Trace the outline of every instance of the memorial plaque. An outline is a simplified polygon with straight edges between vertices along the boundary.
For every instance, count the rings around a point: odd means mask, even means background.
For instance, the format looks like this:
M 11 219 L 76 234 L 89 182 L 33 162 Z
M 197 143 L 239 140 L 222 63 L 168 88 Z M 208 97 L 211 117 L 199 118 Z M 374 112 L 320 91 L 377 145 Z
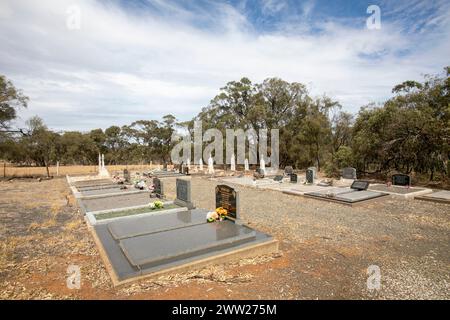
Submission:
M 311 169 L 307 169 L 306 172 L 306 181 L 309 185 L 310 184 L 314 183 L 314 171 Z
M 154 192 L 158 198 L 162 198 L 164 197 L 164 193 L 163 182 L 158 178 L 153 178 Z
M 274 177 L 273 180 L 279 182 L 283 180 L 283 176 L 282 175 L 278 175 Z
M 357 178 L 356 174 L 356 170 L 355 168 L 347 167 L 349 168 L 344 168 L 342 171 L 342 178 L 347 179 L 355 179 Z
M 130 182 L 131 178 L 130 173 L 128 169 L 124 169 L 123 172 L 124 178 L 126 182 Z
M 363 190 L 367 190 L 369 186 L 370 183 L 366 181 L 354 181 L 351 186 L 351 190 L 352 189 L 360 191 Z
M 188 180 L 177 178 L 176 181 L 176 198 L 174 202 L 177 205 L 186 207 L 189 209 L 193 209 L 194 207 L 193 203 L 191 201 L 191 182 Z
M 298 179 L 298 178 L 297 174 L 293 173 L 290 175 L 290 182 L 293 183 L 297 183 Z
M 293 174 L 293 167 L 291 166 L 286 166 L 285 169 L 285 173 L 286 175 L 290 175 Z
M 410 176 L 403 174 L 394 174 L 392 177 L 392 183 L 393 185 L 406 186 L 410 186 L 411 184 L 411 180 Z
M 228 211 L 228 217 L 236 220 L 239 219 L 239 198 L 238 192 L 231 187 L 226 185 L 217 185 L 215 190 L 216 198 L 216 208 L 222 207 Z

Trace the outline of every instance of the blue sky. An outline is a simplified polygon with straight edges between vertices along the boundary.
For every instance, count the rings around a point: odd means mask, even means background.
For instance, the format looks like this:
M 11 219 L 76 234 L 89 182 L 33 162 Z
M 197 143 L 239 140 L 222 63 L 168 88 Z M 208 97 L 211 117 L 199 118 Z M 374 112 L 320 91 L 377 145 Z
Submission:
M 306 84 L 312 95 L 326 94 L 339 101 L 345 110 L 356 113 L 361 106 L 371 102 L 380 103 L 391 97 L 391 88 L 406 79 L 421 80 L 423 75 L 441 72 L 443 67 L 450 64 L 450 3 L 446 1 L 401 1 L 249 0 L 211 1 L 163 0 L 123 1 L 68 0 L 52 1 L 5 0 L 0 2 L 0 73 L 8 77 L 31 98 L 29 108 L 20 112 L 19 127 L 29 117 L 38 114 L 52 128 L 58 130 L 85 130 L 112 125 L 124 125 L 139 119 L 158 119 L 169 112 L 182 120 L 190 119 L 203 108 L 225 83 L 246 76 L 256 83 L 273 76 Z M 381 29 L 371 30 L 366 27 L 368 5 L 376 5 L 380 8 Z M 70 25 L 75 12 L 79 15 L 77 29 Z

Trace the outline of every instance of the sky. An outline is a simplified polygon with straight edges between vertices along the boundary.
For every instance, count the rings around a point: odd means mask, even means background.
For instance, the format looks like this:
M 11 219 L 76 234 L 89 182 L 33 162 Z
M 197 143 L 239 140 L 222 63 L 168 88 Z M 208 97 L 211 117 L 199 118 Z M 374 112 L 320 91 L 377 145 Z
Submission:
M 424 74 L 438 74 L 450 63 L 450 1 L 384 0 L 361 1 L 339 0 L 233 0 L 223 1 L 201 0 L 142 0 L 136 1 L 114 0 L 97 1 L 91 0 L 0 0 L 0 71 L 30 98 L 29 107 L 21 110 L 16 125 L 21 127 L 30 116 L 39 115 L 52 130 L 88 130 L 128 124 L 141 119 L 160 119 L 169 112 L 181 120 L 189 120 L 201 111 L 227 82 L 247 77 L 257 84 L 270 77 L 278 77 L 290 82 L 304 83 L 313 96 L 327 95 L 340 102 L 344 110 L 354 113 L 369 103 L 381 103 L 392 96 L 391 87 L 406 80 L 422 80 Z M 373 4 L 380 9 L 380 28 L 374 28 L 374 11 L 368 9 Z

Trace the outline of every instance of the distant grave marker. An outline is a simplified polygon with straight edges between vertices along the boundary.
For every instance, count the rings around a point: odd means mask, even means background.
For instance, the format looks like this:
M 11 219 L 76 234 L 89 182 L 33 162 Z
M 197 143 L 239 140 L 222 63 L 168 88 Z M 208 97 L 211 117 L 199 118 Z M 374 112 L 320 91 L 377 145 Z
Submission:
M 285 173 L 286 175 L 290 175 L 293 174 L 293 167 L 291 166 L 286 166 L 285 169 Z
M 155 193 L 156 197 L 160 198 L 164 198 L 164 191 L 163 182 L 158 178 L 153 178 L 153 182 L 154 188 L 153 192 Z
M 406 186 L 410 186 L 411 184 L 411 179 L 409 175 L 403 174 L 394 174 L 392 177 L 392 183 L 393 185 Z
M 367 190 L 369 186 L 370 183 L 366 181 L 354 181 L 351 186 L 350 188 L 356 190 L 360 191 L 363 190 Z
M 216 202 L 216 208 L 221 207 L 227 210 L 229 219 L 230 218 L 235 220 L 239 219 L 239 196 L 238 192 L 231 187 L 226 185 L 217 185 L 215 190 Z
M 356 169 L 351 167 L 347 167 L 342 170 L 342 178 L 347 179 L 355 179 L 357 178 L 356 173 Z
M 282 175 L 278 175 L 274 177 L 273 180 L 279 182 L 283 180 L 283 176 Z
M 297 174 L 293 173 L 290 175 L 290 182 L 292 183 L 296 183 L 298 182 L 298 178 Z
M 313 171 L 313 178 L 316 179 L 317 179 L 317 168 L 315 167 L 309 167 L 308 169 Z
M 176 204 L 182 206 L 187 207 L 190 209 L 194 208 L 194 206 L 191 201 L 191 182 L 188 180 L 176 178 L 176 198 L 174 202 Z
M 123 172 L 124 177 L 125 181 L 126 182 L 130 182 L 131 178 L 131 177 L 130 173 L 128 169 L 124 169 Z
M 314 179 L 315 175 L 313 170 L 309 168 L 309 169 L 306 170 L 306 181 L 308 184 L 312 184 L 314 183 Z

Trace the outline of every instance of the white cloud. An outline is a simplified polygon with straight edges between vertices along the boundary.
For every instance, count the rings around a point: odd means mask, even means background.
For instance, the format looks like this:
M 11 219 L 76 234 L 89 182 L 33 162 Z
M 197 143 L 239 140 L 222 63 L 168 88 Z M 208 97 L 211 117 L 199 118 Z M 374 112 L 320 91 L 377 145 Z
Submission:
M 380 101 L 389 97 L 391 88 L 396 84 L 407 79 L 421 79 L 421 74 L 439 72 L 447 63 L 450 50 L 448 7 L 428 24 L 438 27 L 439 37 L 419 37 L 415 34 L 406 34 L 395 24 L 382 22 L 382 30 L 368 30 L 361 24 L 350 27 L 331 21 L 318 26 L 321 33 L 256 33 L 241 12 L 226 4 L 212 5 L 207 18 L 200 16 L 197 22 L 209 26 L 201 29 L 195 23 L 197 15 L 172 3 L 152 0 L 152 5 L 170 11 L 172 15 L 153 15 L 144 11 L 133 15 L 113 4 L 86 0 L 36 1 L 2 1 L 0 8 L 0 70 L 31 98 L 29 109 L 20 113 L 23 119 L 35 114 L 42 116 L 49 126 L 56 129 L 88 129 L 116 124 L 123 125 L 138 119 L 159 118 L 164 114 L 171 113 L 182 119 L 189 119 L 200 111 L 226 82 L 246 76 L 256 83 L 272 76 L 308 84 L 313 94 L 319 95 L 326 93 L 339 100 L 346 109 L 355 112 L 360 106 L 372 101 Z M 66 26 L 66 8 L 74 4 L 81 8 L 81 30 L 69 30 Z M 309 14 L 312 3 L 303 10 Z M 365 19 L 366 12 L 360 14 Z

